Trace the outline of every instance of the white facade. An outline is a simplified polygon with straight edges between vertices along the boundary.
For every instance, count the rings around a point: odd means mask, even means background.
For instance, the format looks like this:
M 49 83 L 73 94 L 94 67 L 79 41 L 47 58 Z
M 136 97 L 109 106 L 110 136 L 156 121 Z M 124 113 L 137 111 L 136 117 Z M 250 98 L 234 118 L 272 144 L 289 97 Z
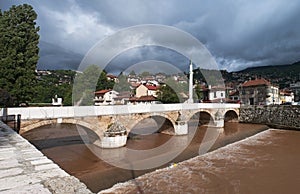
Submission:
M 157 91 L 155 90 L 148 90 L 147 93 L 148 96 L 154 95 L 152 96 L 157 97 Z
M 103 94 L 97 95 L 96 93 L 94 100 L 94 105 L 98 106 L 105 105 L 111 105 L 115 104 L 115 102 L 114 98 L 116 98 L 119 93 L 113 90 L 109 90 L 111 91 L 108 91 Z
M 55 98 L 52 98 L 52 105 L 55 106 L 62 106 L 63 105 L 62 102 L 63 101 L 62 98 L 58 98 L 56 94 Z
M 208 96 L 209 94 L 208 98 L 209 96 L 209 100 L 213 100 L 223 98 L 225 98 L 225 90 L 210 90 Z
M 288 93 L 282 92 L 280 92 L 280 103 L 284 103 L 288 102 L 289 103 L 293 103 L 294 101 L 294 96 L 293 92 Z
M 279 88 L 274 86 L 270 86 L 267 88 L 267 92 L 266 105 L 276 104 L 280 104 L 279 92 Z

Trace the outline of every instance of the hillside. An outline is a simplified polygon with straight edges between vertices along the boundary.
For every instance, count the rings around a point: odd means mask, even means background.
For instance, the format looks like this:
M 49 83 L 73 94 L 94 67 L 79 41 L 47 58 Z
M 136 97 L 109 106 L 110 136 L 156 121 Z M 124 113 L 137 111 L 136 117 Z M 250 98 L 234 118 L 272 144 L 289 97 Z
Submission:
M 240 78 L 253 79 L 262 77 L 268 80 L 272 83 L 277 85 L 281 88 L 287 88 L 289 87 L 291 83 L 296 83 L 294 82 L 300 81 L 300 61 L 292 64 L 273 66 L 252 67 L 238 72 L 235 72 Z
M 285 65 L 270 66 L 254 67 L 248 68 L 238 72 L 241 73 L 246 73 L 260 77 L 260 76 L 263 77 L 271 79 L 282 78 L 289 77 L 292 79 L 298 79 L 300 75 L 300 61 L 293 64 Z

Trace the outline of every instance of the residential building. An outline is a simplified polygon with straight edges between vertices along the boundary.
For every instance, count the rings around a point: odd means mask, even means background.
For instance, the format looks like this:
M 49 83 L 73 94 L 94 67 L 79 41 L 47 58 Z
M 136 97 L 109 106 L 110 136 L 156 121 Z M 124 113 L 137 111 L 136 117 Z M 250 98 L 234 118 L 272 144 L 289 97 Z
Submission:
M 138 97 L 138 98 L 142 96 L 149 96 L 154 95 L 152 96 L 157 97 L 157 91 L 158 87 L 157 86 L 147 85 L 142 84 L 140 85 L 136 88 L 136 97 Z
M 115 102 L 114 98 L 116 98 L 119 93 L 113 90 L 98 90 L 100 91 L 96 91 L 95 94 L 94 101 L 94 105 L 98 106 L 101 105 L 111 105 L 115 104 Z
M 294 95 L 294 100 L 295 102 L 299 102 L 300 100 L 300 81 L 298 81 L 298 82 L 290 84 L 290 89 L 293 91 Z
M 107 80 L 112 81 L 114 81 L 116 83 L 120 82 L 119 81 L 117 76 L 111 74 L 107 74 L 107 76 L 106 74 Z
M 128 91 L 123 91 L 125 92 L 120 92 L 114 99 L 114 104 L 117 105 L 124 105 L 129 103 L 130 102 L 129 100 L 133 95 L 132 93 Z
M 221 102 L 223 101 L 221 100 L 226 98 L 226 91 L 225 87 L 219 86 L 208 86 L 208 88 L 206 88 L 202 89 L 203 93 L 203 101 L 206 102 L 214 101 L 218 99 L 220 99 L 220 103 Z
M 240 95 L 238 90 L 236 90 L 229 93 L 229 98 L 234 101 L 239 101 L 240 99 Z
M 279 104 L 279 88 L 275 86 L 271 85 L 271 83 L 265 79 L 261 78 L 262 79 L 257 79 L 244 82 L 240 87 L 240 99 L 242 104 L 251 105 L 262 105 Z
M 146 95 L 148 96 L 134 97 L 129 98 L 130 103 L 135 104 L 155 104 L 159 103 L 159 102 L 155 96 L 151 95 Z
M 285 89 L 281 90 L 280 91 L 280 103 L 282 104 L 287 103 L 291 103 L 291 105 L 294 101 L 294 94 L 291 90 Z

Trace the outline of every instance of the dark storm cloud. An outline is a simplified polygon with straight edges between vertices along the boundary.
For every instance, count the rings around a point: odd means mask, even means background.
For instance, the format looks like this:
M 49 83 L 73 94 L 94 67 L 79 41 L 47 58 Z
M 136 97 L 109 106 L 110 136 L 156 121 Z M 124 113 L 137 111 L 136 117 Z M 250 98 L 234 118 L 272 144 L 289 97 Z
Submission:
M 50 43 L 79 54 L 84 55 L 94 44 L 121 29 L 135 25 L 146 24 L 160 24 L 174 26 L 193 35 L 207 47 L 216 59 L 220 68 L 230 70 L 239 70 L 250 66 L 267 65 L 287 64 L 300 60 L 300 19 L 300 1 L 294 0 L 287 1 L 281 0 L 267 0 L 261 1 L 255 0 L 251 1 L 231 0 L 226 1 L 220 0 L 211 1 L 207 0 L 190 0 L 186 1 L 178 0 L 166 0 L 162 1 L 156 0 L 151 1 L 141 0 L 132 0 L 128 1 L 114 0 L 93 0 L 85 1 L 81 0 L 51 1 L 25 1 L 1 1 L 1 8 L 5 10 L 13 4 L 19 4 L 24 2 L 32 5 L 38 14 L 38 23 L 41 27 L 41 40 Z M 59 59 L 55 62 L 59 64 Z M 61 55 L 57 55 L 58 59 Z

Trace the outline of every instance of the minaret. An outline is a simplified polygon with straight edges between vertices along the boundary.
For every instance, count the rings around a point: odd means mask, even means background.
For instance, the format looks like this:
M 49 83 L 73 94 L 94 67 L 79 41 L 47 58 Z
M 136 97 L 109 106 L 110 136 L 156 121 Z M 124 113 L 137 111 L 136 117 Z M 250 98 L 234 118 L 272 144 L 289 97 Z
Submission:
M 189 70 L 189 96 L 188 103 L 193 103 L 193 69 L 192 62 L 190 59 Z

